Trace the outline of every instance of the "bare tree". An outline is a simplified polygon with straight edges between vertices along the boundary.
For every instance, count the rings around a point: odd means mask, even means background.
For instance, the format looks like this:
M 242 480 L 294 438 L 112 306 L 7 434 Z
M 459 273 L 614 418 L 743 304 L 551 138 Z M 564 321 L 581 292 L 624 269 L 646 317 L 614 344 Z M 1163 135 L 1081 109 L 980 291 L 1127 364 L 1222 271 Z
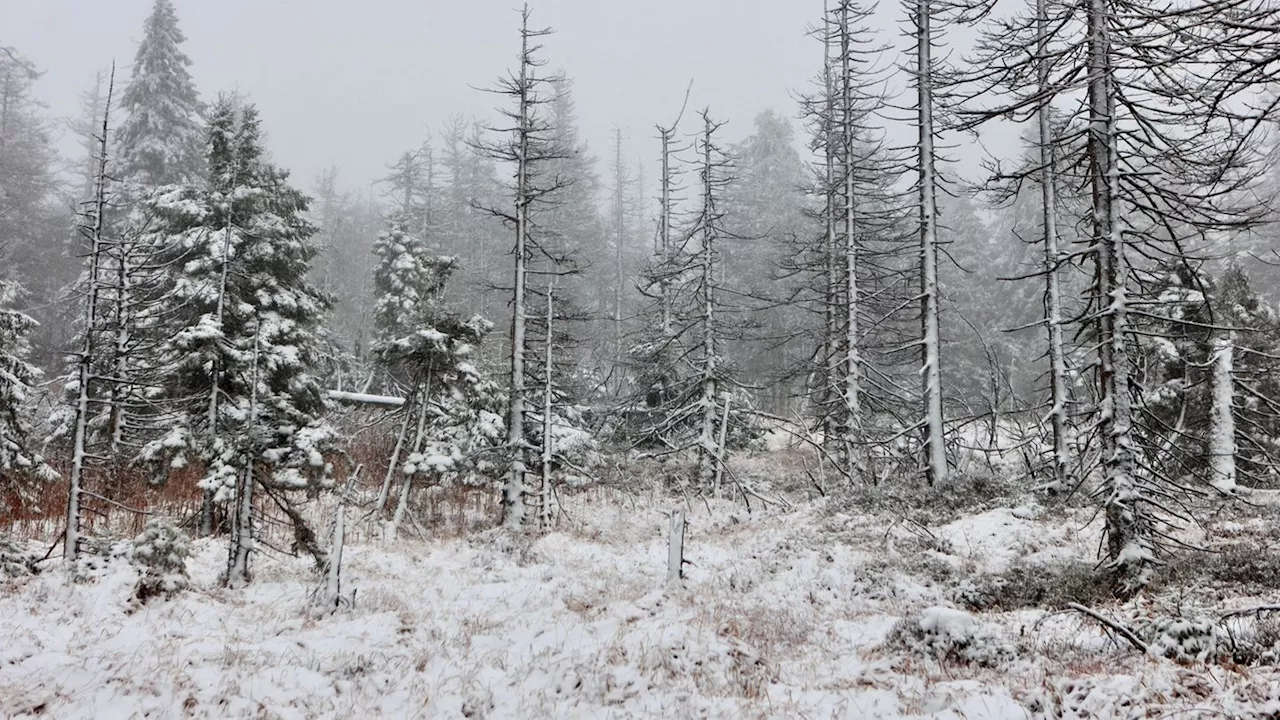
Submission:
M 76 357 L 77 369 L 77 393 L 73 412 L 72 453 L 69 480 L 63 558 L 72 564 L 78 558 L 83 506 L 85 473 L 89 457 L 88 449 L 92 391 L 91 383 L 95 382 L 94 364 L 101 325 L 101 302 L 108 241 L 104 233 L 110 194 L 108 187 L 110 182 L 108 148 L 111 103 L 114 86 L 114 68 L 113 64 L 103 108 L 101 130 L 98 136 L 97 165 L 93 199 L 83 217 L 81 232 L 89 242 L 86 279 L 83 290 L 85 301 L 81 344 Z
M 1054 170 L 1088 194 L 1088 208 L 1080 219 L 1087 245 L 1072 255 L 1091 264 L 1094 281 L 1079 319 L 1095 371 L 1094 423 L 1089 427 L 1103 481 L 1094 492 L 1106 513 L 1106 558 L 1120 594 L 1134 593 L 1148 582 L 1166 532 L 1161 528 L 1168 513 L 1186 515 L 1176 501 L 1196 491 L 1158 466 L 1166 448 L 1143 439 L 1170 436 L 1150 428 L 1141 384 L 1133 373 L 1149 321 L 1157 320 L 1150 291 L 1161 266 L 1185 266 L 1208 237 L 1228 234 L 1258 221 L 1257 209 L 1238 202 L 1257 171 L 1252 161 L 1257 130 L 1270 108 L 1257 106 L 1250 97 L 1260 82 L 1271 77 L 1276 63 L 1274 32 L 1275 9 L 1251 0 L 1202 0 L 1176 5 L 1158 5 L 1132 0 L 1091 0 L 1077 4 L 1038 2 L 1031 12 L 995 21 L 973 60 L 971 100 L 962 116 L 970 127 L 995 118 L 1042 120 L 1047 108 L 1060 98 L 1071 99 L 1073 109 L 1065 117 L 1066 132 L 1051 144 L 1061 155 L 1019 174 L 1025 176 Z M 1066 258 L 1060 250 L 1050 265 L 1059 268 Z M 1023 48 L 1038 48 L 1029 57 Z
M 509 462 L 503 485 L 503 525 L 512 530 L 521 530 L 524 526 L 530 490 L 526 476 L 530 467 L 530 437 L 538 437 L 537 430 L 529 425 L 529 388 L 527 384 L 527 356 L 530 346 L 529 327 L 530 274 L 532 264 L 539 260 L 561 265 L 563 261 L 548 244 L 539 242 L 535 232 L 537 211 L 548 201 L 548 196 L 564 186 L 562 178 L 546 178 L 542 168 L 553 161 L 567 157 L 566 151 L 557 141 L 556 131 L 547 119 L 544 108 L 555 100 L 555 88 L 561 77 L 540 73 L 545 61 L 538 55 L 542 48 L 538 41 L 552 33 L 552 29 L 533 29 L 529 28 L 530 10 L 526 4 L 521 12 L 519 69 L 507 77 L 501 78 L 491 92 L 508 98 L 514 107 L 500 110 L 510 126 L 493 129 L 507 136 L 507 140 L 477 143 L 476 147 L 488 157 L 514 165 L 513 207 L 511 211 L 487 208 L 492 213 L 502 218 L 514 231 L 508 401 L 506 416 Z

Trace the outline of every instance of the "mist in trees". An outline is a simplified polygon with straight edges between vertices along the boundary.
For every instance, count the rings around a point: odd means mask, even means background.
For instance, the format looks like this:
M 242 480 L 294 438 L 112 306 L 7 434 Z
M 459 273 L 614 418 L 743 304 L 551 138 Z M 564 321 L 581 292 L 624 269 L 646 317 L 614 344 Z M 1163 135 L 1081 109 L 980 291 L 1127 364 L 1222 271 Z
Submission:
M 670 491 L 768 505 L 768 494 L 734 472 L 733 458 L 782 435 L 811 455 L 815 488 L 924 485 L 941 491 L 974 482 L 966 456 L 1016 456 L 1015 482 L 1057 498 L 1090 496 L 1105 516 L 1104 568 L 1121 596 L 1141 592 L 1168 550 L 1171 523 L 1192 519 L 1192 499 L 1275 485 L 1279 397 L 1271 206 L 1275 10 L 1248 0 L 1195 0 L 1168 7 L 1121 0 L 1011 2 L 912 0 L 899 7 L 901 40 L 888 42 L 875 8 L 853 0 L 832 0 L 810 17 L 811 79 L 790 105 L 727 118 L 691 72 L 668 81 L 684 100 L 640 117 L 614 117 L 610 146 L 588 145 L 574 76 L 533 6 L 506 18 L 510 65 L 494 80 L 449 68 L 495 108 L 489 115 L 454 114 L 380 162 L 384 174 L 361 186 L 335 165 L 301 182 L 272 158 L 268 100 L 199 85 L 199 65 L 172 0 L 155 0 L 127 72 L 89 66 L 80 116 L 62 123 L 39 102 L 42 71 L 21 48 L 0 46 L 0 485 L 12 508 L 31 503 L 42 484 L 67 482 L 64 556 L 76 560 L 89 513 L 122 502 L 131 483 L 185 484 L 201 497 L 193 532 L 230 537 L 224 582 L 235 589 L 251 582 L 258 526 L 269 513 L 322 568 L 331 560 L 307 518 L 307 505 L 364 470 L 388 539 L 407 530 L 420 489 L 462 483 L 501 496 L 501 526 L 515 533 L 553 528 L 561 489 L 602 480 L 627 484 L 627 463 L 650 463 Z M 997 133 L 1007 148 L 978 162 L 956 162 L 951 151 Z M 74 155 L 58 150 L 62 131 L 74 138 Z

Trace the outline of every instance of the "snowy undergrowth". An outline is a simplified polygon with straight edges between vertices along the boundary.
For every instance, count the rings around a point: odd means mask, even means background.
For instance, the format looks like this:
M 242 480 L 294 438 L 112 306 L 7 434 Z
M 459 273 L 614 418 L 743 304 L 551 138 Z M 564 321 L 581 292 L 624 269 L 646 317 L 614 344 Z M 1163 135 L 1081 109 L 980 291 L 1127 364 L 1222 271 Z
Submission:
M 998 572 L 1017 558 L 1058 556 L 1080 551 L 1090 536 L 1081 519 L 999 508 L 933 528 L 915 527 L 892 516 L 833 512 L 815 503 L 749 513 L 728 502 L 693 505 L 687 541 L 687 579 L 681 588 L 665 588 L 665 502 L 591 490 L 567 499 L 567 518 L 558 532 L 527 541 L 492 530 L 441 540 L 348 546 L 343 592 L 355 592 L 354 606 L 318 617 L 308 603 L 317 582 L 306 559 L 260 557 L 251 587 L 233 592 L 216 588 L 227 550 L 223 541 L 195 541 L 188 567 L 191 589 L 172 599 L 130 603 L 138 573 L 126 562 L 113 563 L 92 583 L 71 583 L 61 571 L 11 581 L 0 594 L 0 717 L 97 717 L 589 717 L 1033 718 L 1138 717 L 1206 706 L 1257 719 L 1280 714 L 1280 672 L 1264 666 L 1238 672 L 1219 665 L 1185 666 L 1119 649 L 1082 617 L 1035 610 L 969 615 L 950 608 L 955 589 L 971 573 Z

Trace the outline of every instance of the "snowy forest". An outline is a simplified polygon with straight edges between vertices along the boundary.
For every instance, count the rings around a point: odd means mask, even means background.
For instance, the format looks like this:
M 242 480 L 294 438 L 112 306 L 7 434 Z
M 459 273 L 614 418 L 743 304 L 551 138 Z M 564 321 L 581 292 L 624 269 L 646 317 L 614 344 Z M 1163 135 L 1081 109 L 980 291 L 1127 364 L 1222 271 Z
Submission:
M 181 2 L 155 0 L 127 58 L 100 58 L 74 117 L 56 116 L 42 98 L 44 70 L 0 28 L 0 717 L 405 717 L 1280 718 L 1280 169 L 1274 163 L 1280 107 L 1280 6 L 1272 0 L 907 0 L 892 4 L 893 38 L 879 26 L 884 9 L 860 0 L 815 1 L 807 25 L 774 29 L 807 41 L 811 62 L 789 105 L 731 118 L 704 100 L 697 67 L 664 79 L 679 101 L 617 122 L 609 146 L 586 143 L 572 76 L 538 7 L 501 8 L 488 31 L 509 46 L 502 75 L 481 77 L 464 64 L 439 71 L 493 107 L 487 116 L 456 112 L 390 158 L 372 189 L 346 184 L 337 166 L 303 179 L 276 161 L 268 118 L 250 93 L 197 85 L 201 59 L 188 53 Z

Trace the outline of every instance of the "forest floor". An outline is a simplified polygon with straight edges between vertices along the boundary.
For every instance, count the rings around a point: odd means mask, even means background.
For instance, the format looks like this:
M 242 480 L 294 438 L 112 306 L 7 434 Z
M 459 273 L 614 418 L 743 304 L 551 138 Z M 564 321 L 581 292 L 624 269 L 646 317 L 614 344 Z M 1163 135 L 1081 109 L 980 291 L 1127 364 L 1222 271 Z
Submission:
M 920 511 L 910 498 L 870 492 L 812 497 L 768 485 L 764 460 L 755 467 L 762 496 L 791 499 L 765 507 L 724 500 L 688 504 L 687 576 L 679 587 L 666 585 L 668 495 L 597 488 L 566 494 L 558 530 L 528 540 L 481 527 L 460 502 L 452 529 L 386 544 L 356 522 L 344 561 L 344 608 L 319 613 L 310 600 L 319 582 L 308 560 L 264 552 L 256 559 L 254 584 L 237 592 L 217 586 L 226 551 L 225 540 L 196 541 L 189 567 L 193 589 L 139 606 L 129 599 L 136 574 L 127 562 L 105 563 L 88 583 L 55 569 L 0 584 L 0 716 L 76 718 L 184 717 L 593 718 L 1280 718 L 1280 673 L 1275 655 L 1241 659 L 1218 630 L 1209 661 L 1138 653 L 1065 604 L 1075 599 L 1132 628 L 1157 618 L 1204 618 L 1236 608 L 1280 602 L 1280 496 L 1259 491 L 1245 504 L 1220 505 L 1186 539 L 1219 551 L 1171 561 L 1154 594 L 1122 605 L 1106 598 L 1092 571 L 1101 522 L 1087 507 L 1048 507 L 992 489 L 980 498 L 947 497 Z M 1270 640 L 1266 622 L 1249 616 L 1221 625 L 1236 637 Z M 1222 557 L 1252 562 L 1248 569 L 1228 568 Z

